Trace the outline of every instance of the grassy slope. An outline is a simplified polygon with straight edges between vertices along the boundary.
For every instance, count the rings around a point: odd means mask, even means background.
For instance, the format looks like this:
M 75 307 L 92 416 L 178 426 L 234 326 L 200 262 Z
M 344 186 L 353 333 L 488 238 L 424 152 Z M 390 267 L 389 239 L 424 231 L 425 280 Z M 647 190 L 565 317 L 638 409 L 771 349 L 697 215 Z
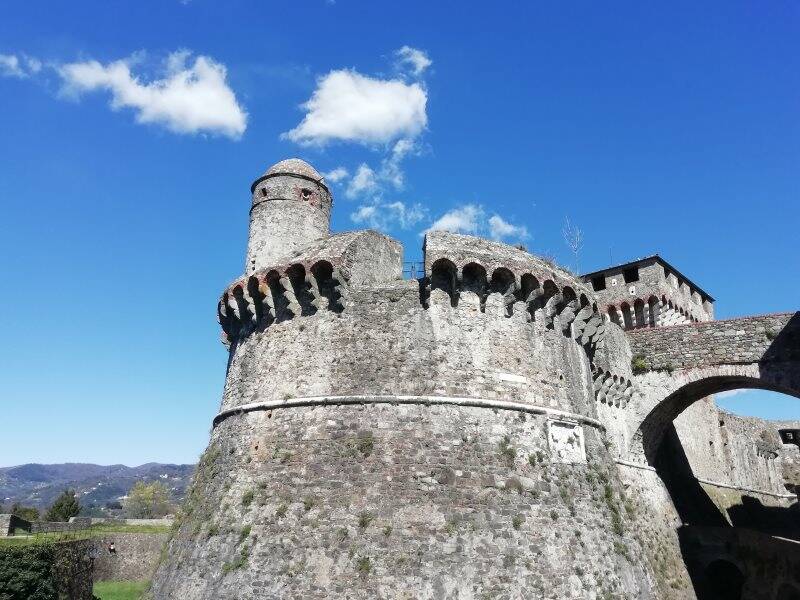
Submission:
M 93 594 L 102 600 L 139 600 L 143 595 L 147 589 L 149 581 L 112 581 L 110 582 L 98 582 L 94 584 Z

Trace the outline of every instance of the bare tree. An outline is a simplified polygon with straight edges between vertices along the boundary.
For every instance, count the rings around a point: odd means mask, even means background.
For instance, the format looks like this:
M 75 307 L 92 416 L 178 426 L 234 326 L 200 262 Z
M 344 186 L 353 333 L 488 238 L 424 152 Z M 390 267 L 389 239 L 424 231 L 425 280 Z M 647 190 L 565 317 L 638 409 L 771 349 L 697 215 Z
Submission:
M 566 244 L 574 255 L 575 259 L 575 271 L 577 275 L 580 271 L 579 266 L 579 258 L 580 252 L 583 246 L 583 231 L 576 226 L 572 225 L 568 216 L 565 219 L 565 223 L 562 232 Z

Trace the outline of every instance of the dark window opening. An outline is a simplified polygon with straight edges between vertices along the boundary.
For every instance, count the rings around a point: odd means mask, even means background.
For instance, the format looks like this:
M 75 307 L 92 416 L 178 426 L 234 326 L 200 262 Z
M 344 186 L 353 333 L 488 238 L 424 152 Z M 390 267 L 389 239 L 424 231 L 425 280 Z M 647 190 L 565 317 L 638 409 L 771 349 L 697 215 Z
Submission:
M 594 291 L 600 291 L 606 289 L 606 284 L 604 276 L 600 276 L 594 277 L 591 281 Z
M 625 283 L 630 283 L 635 282 L 639 280 L 639 275 L 638 268 L 634 267 L 635 268 L 626 269 L 623 271 L 623 275 Z
M 265 187 L 262 187 L 261 190 L 262 197 L 266 197 L 267 195 L 267 191 Z

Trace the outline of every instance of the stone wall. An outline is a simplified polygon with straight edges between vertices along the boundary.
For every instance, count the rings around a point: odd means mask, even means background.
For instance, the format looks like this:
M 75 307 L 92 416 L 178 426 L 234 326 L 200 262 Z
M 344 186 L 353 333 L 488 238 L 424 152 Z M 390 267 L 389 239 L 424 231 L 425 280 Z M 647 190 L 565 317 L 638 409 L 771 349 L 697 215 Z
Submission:
M 634 598 L 654 597 L 640 539 L 598 429 L 584 426 L 585 459 L 553 450 L 547 417 L 527 415 L 514 411 L 442 406 L 367 405 L 347 407 L 308 407 L 249 413 L 224 420 L 216 429 L 186 506 L 188 516 L 168 549 L 169 561 L 154 579 L 156 598 L 284 598 L 462 598 L 507 597 L 585 598 L 590 591 Z M 182 564 L 180 577 L 176 577 L 175 564 Z
M 681 542 L 697 587 L 701 592 L 708 584 L 708 574 L 713 563 L 723 561 L 735 567 L 743 575 L 742 597 L 751 600 L 791 600 L 800 597 L 800 583 L 797 576 L 800 571 L 800 542 L 778 538 L 746 529 L 734 528 L 687 527 L 680 531 Z
M 782 313 L 650 329 L 634 330 L 629 332 L 630 342 L 634 354 L 643 356 L 650 369 L 679 369 L 720 364 L 742 364 L 774 359 L 778 357 L 782 360 L 800 360 L 800 313 Z
M 168 537 L 168 533 L 108 533 L 97 537 L 93 537 L 91 541 L 98 557 L 94 560 L 94 579 L 97 581 L 148 580 L 152 577 Z M 116 552 L 110 553 L 107 546 L 113 542 Z
M 417 281 L 389 281 L 350 289 L 343 310 L 275 320 L 265 329 L 256 327 L 234 338 L 220 413 L 184 511 L 185 516 L 154 579 L 155 598 L 334 598 L 449 598 L 516 597 L 533 594 L 555 598 L 585 598 L 589 591 L 633 598 L 687 598 L 685 572 L 669 572 L 673 587 L 655 571 L 657 556 L 644 550 L 665 533 L 654 527 L 646 539 L 633 524 L 637 510 L 623 493 L 597 410 L 590 354 L 560 312 L 565 304 L 509 302 L 507 293 L 492 286 L 483 292 L 462 287 L 456 299 L 436 287 L 425 298 Z M 503 247 L 520 269 L 557 281 L 557 287 L 587 294 L 583 284 L 521 251 Z M 594 356 L 600 361 L 631 369 L 626 351 L 596 346 Z M 680 563 L 676 545 L 663 546 L 671 562 Z M 441 253 L 459 260 L 457 247 L 442 248 Z M 426 261 L 440 252 L 428 242 Z M 490 276 L 501 260 L 484 264 Z
M 15 530 L 31 531 L 31 523 L 15 515 L 9 514 L 0 514 L 0 537 L 6 537 L 14 534 Z
M 675 419 L 674 425 L 693 474 L 702 480 L 740 488 L 740 491 L 763 491 L 767 502 L 770 493 L 783 497 L 787 496 L 783 475 L 783 460 L 780 453 L 782 445 L 774 424 L 762 419 L 737 416 L 718 409 L 711 397 L 694 403 Z

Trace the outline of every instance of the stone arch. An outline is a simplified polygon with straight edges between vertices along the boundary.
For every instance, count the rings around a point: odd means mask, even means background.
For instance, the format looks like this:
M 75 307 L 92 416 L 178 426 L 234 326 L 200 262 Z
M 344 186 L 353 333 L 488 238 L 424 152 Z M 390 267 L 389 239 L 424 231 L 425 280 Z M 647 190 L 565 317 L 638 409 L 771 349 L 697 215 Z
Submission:
M 439 289 L 445 292 L 450 298 L 453 308 L 457 305 L 458 294 L 457 287 L 457 268 L 453 262 L 445 258 L 440 258 L 431 265 L 431 291 Z
M 648 318 L 650 327 L 655 327 L 659 324 L 660 320 L 659 300 L 655 296 L 651 296 L 648 300 Z
M 460 284 L 460 290 L 462 294 L 475 294 L 479 302 L 481 311 L 485 311 L 485 303 L 488 292 L 488 282 L 486 269 L 481 265 L 474 262 L 470 262 L 462 268 L 462 274 Z
M 761 363 L 712 365 L 676 371 L 671 374 L 664 372 L 653 372 L 645 374 L 638 383 L 640 400 L 645 400 L 637 408 L 632 438 L 628 452 L 630 458 L 653 465 L 658 448 L 667 429 L 678 415 L 695 402 L 710 395 L 737 389 L 761 389 L 786 394 L 800 399 L 800 361 L 791 360 Z
M 635 325 L 637 328 L 641 328 L 645 326 L 644 305 L 644 301 L 638 297 L 634 302 L 634 311 L 636 324 Z
M 312 285 L 307 279 L 307 274 L 304 265 L 297 263 L 289 266 L 286 271 L 286 274 L 289 279 L 293 292 L 298 303 L 300 305 L 301 315 L 306 316 L 316 314 L 317 308 L 314 303 L 315 297 L 312 291 Z
M 627 302 L 623 302 L 620 306 L 621 311 L 623 319 L 623 328 L 627 330 L 633 328 L 633 318 L 631 308 Z
M 263 304 L 263 294 L 260 288 L 260 282 L 256 276 L 250 276 L 247 281 L 246 288 L 247 292 L 246 293 L 252 303 L 252 308 L 254 316 L 254 320 L 257 322 L 261 322 L 264 317 Z
M 528 300 L 528 298 L 533 291 L 539 287 L 539 282 L 533 274 L 529 273 L 526 273 L 521 276 L 520 288 L 517 292 L 518 299 L 524 302 Z
M 508 268 L 500 267 L 493 271 L 490 284 L 490 294 L 498 294 L 502 296 L 504 304 L 506 317 L 510 317 L 513 312 L 513 304 L 515 300 L 515 292 L 517 288 L 516 276 Z
M 609 305 L 607 309 L 610 321 L 621 327 L 622 323 L 620 316 L 615 306 Z

